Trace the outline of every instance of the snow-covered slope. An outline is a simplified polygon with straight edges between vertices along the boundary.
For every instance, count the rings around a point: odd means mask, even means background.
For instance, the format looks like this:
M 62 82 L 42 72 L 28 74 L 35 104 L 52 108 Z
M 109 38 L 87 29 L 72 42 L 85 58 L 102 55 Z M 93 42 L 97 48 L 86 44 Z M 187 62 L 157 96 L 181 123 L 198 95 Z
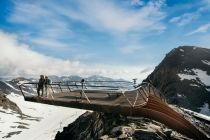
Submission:
M 23 97 L 19 95 L 12 93 L 7 96 L 7 98 L 16 103 L 22 111 L 24 115 L 17 114 L 17 113 L 11 110 L 5 110 L 1 108 L 0 109 L 0 139 L 13 140 L 49 140 L 54 139 L 57 132 L 63 129 L 63 127 L 67 125 L 72 122 L 82 114 L 86 111 L 84 110 L 74 109 L 47 105 L 29 102 L 24 101 Z

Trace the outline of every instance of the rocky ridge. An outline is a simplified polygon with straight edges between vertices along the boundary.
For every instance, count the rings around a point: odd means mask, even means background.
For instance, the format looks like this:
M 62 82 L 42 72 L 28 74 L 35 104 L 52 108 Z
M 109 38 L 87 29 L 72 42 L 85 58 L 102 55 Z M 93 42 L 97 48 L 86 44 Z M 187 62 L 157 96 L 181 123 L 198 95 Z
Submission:
M 202 48 L 191 46 L 181 46 L 174 49 L 167 54 L 163 60 L 147 78 L 145 81 L 151 83 L 164 94 L 169 103 L 178 105 L 195 111 L 200 112 L 205 105 L 207 110 L 209 108 L 210 100 L 210 49 Z
M 92 112 L 87 112 L 79 117 L 76 121 L 64 128 L 62 132 L 58 132 L 54 140 L 67 140 L 65 139 L 74 140 L 93 140 L 97 139 L 102 140 L 164 140 L 187 140 L 191 139 L 169 128 L 163 124 L 153 120 L 145 118 L 139 117 L 129 117 L 113 114 L 107 114 L 96 112 L 90 113 Z M 197 127 L 207 135 L 210 131 L 210 125 L 201 122 L 192 117 L 191 115 L 183 111 L 176 107 L 173 107 L 180 113 L 184 115 L 186 119 L 192 122 L 197 122 Z
M 2 107 L 4 109 L 10 109 L 16 112 L 17 113 L 22 114 L 21 110 L 20 109 L 15 103 L 11 101 L 7 98 L 6 99 L 6 95 L 1 91 L 0 92 L 0 107 Z

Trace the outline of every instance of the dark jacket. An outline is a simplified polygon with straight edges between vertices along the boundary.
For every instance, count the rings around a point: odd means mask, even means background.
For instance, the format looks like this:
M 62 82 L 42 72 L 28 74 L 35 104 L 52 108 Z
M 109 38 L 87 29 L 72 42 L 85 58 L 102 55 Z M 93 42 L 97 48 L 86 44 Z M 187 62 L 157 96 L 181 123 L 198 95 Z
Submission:
M 38 85 L 39 87 L 43 87 L 45 83 L 45 79 L 40 78 L 39 81 Z

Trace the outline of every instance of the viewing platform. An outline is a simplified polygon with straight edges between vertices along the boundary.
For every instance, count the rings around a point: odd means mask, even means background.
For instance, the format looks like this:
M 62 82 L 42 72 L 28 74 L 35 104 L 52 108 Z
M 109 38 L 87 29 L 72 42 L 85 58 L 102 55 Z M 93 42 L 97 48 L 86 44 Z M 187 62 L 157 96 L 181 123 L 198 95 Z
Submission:
M 201 139 L 203 140 L 208 139 L 205 135 L 192 124 L 188 121 L 181 115 L 168 106 L 162 94 L 153 86 L 149 83 L 144 83 L 137 85 L 131 82 L 123 81 L 69 81 L 67 82 L 60 82 L 49 84 L 47 87 L 48 91 L 48 95 L 38 96 L 37 91 L 37 87 L 38 83 L 25 83 L 19 86 L 25 100 L 39 103 L 82 109 L 108 113 L 115 113 L 125 115 L 127 116 L 144 117 L 156 120 L 181 133 L 191 138 L 196 139 Z

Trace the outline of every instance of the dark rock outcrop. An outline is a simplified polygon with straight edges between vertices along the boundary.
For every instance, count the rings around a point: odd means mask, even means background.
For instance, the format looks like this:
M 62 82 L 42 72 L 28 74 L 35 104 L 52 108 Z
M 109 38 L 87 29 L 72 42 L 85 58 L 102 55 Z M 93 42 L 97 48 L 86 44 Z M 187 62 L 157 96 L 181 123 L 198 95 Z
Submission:
M 0 91 L 0 107 L 3 107 L 3 109 L 10 109 L 16 112 L 17 113 L 22 114 L 22 113 L 20 109 L 14 102 L 10 101 L 2 91 Z
M 190 46 L 182 46 L 172 50 L 172 51 L 168 53 L 164 59 L 147 78 L 146 81 L 151 83 L 162 92 L 168 101 L 170 103 L 178 105 L 199 112 L 199 108 L 205 105 L 205 103 L 210 104 L 210 49 L 196 47 Z
M 165 125 L 150 119 L 142 118 L 125 117 L 125 116 L 111 114 L 107 114 L 95 112 L 91 113 L 92 112 L 86 112 L 81 116 L 74 122 L 68 126 L 63 129 L 63 132 L 58 132 L 56 136 L 55 140 L 95 140 L 99 139 L 100 140 L 118 140 L 116 139 L 123 140 L 160 140 L 164 139 L 183 140 L 187 139 L 187 138 L 176 132 L 172 130 L 167 128 Z

